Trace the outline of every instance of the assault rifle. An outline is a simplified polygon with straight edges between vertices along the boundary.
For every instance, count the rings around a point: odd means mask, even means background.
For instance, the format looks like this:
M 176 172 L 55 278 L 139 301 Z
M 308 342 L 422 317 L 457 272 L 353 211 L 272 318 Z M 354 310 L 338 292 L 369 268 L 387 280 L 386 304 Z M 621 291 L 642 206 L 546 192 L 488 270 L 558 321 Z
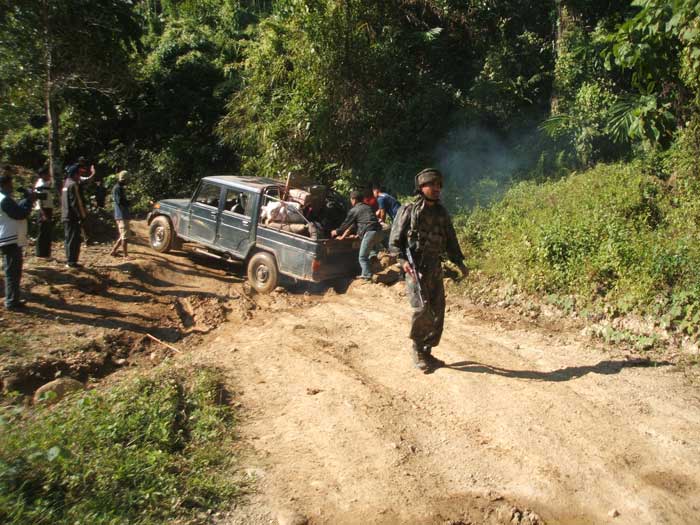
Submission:
M 420 281 L 420 276 L 417 265 L 415 263 L 412 253 L 411 248 L 407 247 L 406 251 L 407 259 L 411 271 L 411 275 L 415 282 L 419 300 L 420 306 L 422 309 L 425 305 L 423 297 L 423 293 Z

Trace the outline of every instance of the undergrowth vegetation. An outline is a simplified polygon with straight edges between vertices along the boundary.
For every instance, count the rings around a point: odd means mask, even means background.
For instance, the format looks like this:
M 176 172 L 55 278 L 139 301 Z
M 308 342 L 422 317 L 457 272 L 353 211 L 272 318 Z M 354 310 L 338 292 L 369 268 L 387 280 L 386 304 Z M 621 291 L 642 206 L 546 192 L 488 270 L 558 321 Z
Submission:
M 667 154 L 650 153 L 644 159 L 628 163 L 599 165 L 587 171 L 573 174 L 559 180 L 541 183 L 523 182 L 512 187 L 501 201 L 486 209 L 477 209 L 462 219 L 460 231 L 463 239 L 470 248 L 471 263 L 489 276 L 506 279 L 524 291 L 541 295 L 572 297 L 578 307 L 601 312 L 614 316 L 627 313 L 650 314 L 659 318 L 661 324 L 697 338 L 700 327 L 700 242 L 700 178 L 698 167 L 700 135 L 696 124 L 681 133 Z
M 177 519 L 186 522 L 195 517 L 198 511 L 215 508 L 240 492 L 240 488 L 230 481 L 232 413 L 223 403 L 220 379 L 215 371 L 207 370 L 186 374 L 170 370 L 160 372 L 151 378 L 142 378 L 104 392 L 93 391 L 67 400 L 52 408 L 27 411 L 17 407 L 3 409 L 0 415 L 0 522 L 10 524 L 42 523 L 63 524 L 85 523 L 98 524 L 130 523 L 135 524 L 162 523 Z

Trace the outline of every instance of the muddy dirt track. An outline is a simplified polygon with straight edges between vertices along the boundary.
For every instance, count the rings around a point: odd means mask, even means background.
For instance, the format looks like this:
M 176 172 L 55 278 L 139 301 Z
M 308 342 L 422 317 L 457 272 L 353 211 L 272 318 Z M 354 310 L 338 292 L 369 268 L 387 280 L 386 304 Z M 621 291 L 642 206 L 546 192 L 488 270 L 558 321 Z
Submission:
M 700 507 L 700 396 L 676 366 L 662 360 L 631 359 L 622 351 L 598 349 L 580 333 L 520 320 L 509 313 L 474 307 L 453 292 L 449 297 L 444 339 L 435 353 L 448 364 L 427 376 L 410 367 L 407 335 L 410 312 L 400 286 L 353 283 L 346 290 L 305 293 L 300 289 L 263 296 L 252 295 L 239 279 L 212 263 L 179 253 L 159 256 L 143 245 L 134 247 L 129 261 L 112 260 L 100 251 L 86 270 L 84 286 L 97 286 L 101 279 L 90 279 L 90 270 L 111 277 L 112 287 L 79 292 L 94 297 L 89 307 L 105 310 L 102 317 L 83 319 L 77 313 L 61 313 L 61 326 L 85 323 L 93 330 L 157 334 L 183 350 L 174 357 L 184 363 L 215 365 L 226 371 L 234 401 L 240 405 L 241 471 L 255 481 L 256 493 L 217 520 L 220 524 L 300 522 L 303 515 L 311 524 L 479 524 L 483 523 L 642 524 L 697 524 Z M 41 298 L 52 298 L 60 308 L 61 286 L 37 283 L 29 319 L 48 319 Z M 29 280 L 42 272 L 28 268 Z
M 446 335 L 437 353 L 449 365 L 428 376 L 409 367 L 406 336 L 410 312 L 397 290 L 361 284 L 340 295 L 325 297 L 317 304 L 258 320 L 245 330 L 221 328 L 198 356 L 232 369 L 246 412 L 241 434 L 253 443 L 268 504 L 291 506 L 321 523 L 535 523 L 527 508 L 548 523 L 696 523 L 700 503 L 700 409 L 697 392 L 687 388 L 673 367 L 617 358 L 596 351 L 569 333 L 553 334 L 511 327 L 454 301 L 447 318 Z

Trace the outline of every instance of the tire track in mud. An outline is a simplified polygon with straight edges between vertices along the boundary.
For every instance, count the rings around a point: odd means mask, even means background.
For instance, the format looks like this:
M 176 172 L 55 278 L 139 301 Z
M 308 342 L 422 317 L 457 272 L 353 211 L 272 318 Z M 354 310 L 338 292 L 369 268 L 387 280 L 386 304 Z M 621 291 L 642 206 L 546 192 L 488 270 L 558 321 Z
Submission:
M 333 334 L 324 326 L 330 316 L 320 323 L 314 321 L 316 310 L 327 310 L 332 301 L 326 301 L 322 306 L 265 320 L 253 336 L 240 334 L 235 340 L 236 357 L 247 350 L 257 356 L 249 369 L 235 357 L 235 366 L 251 374 L 244 383 L 256 383 L 254 398 L 265 399 L 263 408 L 246 396 L 242 396 L 252 424 L 246 424 L 250 433 L 243 436 L 252 440 L 261 457 L 279 456 L 273 471 L 266 477 L 284 481 L 269 489 L 274 501 L 304 501 L 305 508 L 314 508 L 318 503 L 306 501 L 306 490 L 289 490 L 299 481 L 309 479 L 299 472 L 297 457 L 305 464 L 301 470 L 316 473 L 323 472 L 322 481 L 312 479 L 306 489 L 313 493 L 321 486 L 322 505 L 314 515 L 317 523 L 357 523 L 361 516 L 370 523 L 455 522 L 493 523 L 510 522 L 517 508 L 502 497 L 480 489 L 447 494 L 442 489 L 446 484 L 439 470 L 434 469 L 423 456 L 430 456 L 432 445 L 422 443 L 418 435 L 430 433 L 434 417 L 421 399 L 412 399 L 408 391 L 398 391 L 378 382 L 359 365 L 358 345 L 352 338 L 352 326 L 344 322 L 333 324 Z M 327 401 L 313 407 L 317 416 L 305 420 L 289 412 L 289 404 L 300 400 L 304 403 L 327 396 Z M 293 367 L 305 370 L 305 378 L 297 385 L 286 384 L 297 392 L 282 396 L 274 385 L 284 376 L 297 376 L 288 370 Z M 260 340 L 260 332 L 269 335 L 271 330 L 285 333 L 284 339 L 277 338 L 271 346 Z M 533 519 L 521 523 L 536 523 L 536 515 L 524 511 L 518 515 Z M 307 446 L 296 443 L 298 432 L 303 430 Z M 343 472 L 352 472 L 350 481 L 344 478 Z M 280 369 L 278 362 L 286 362 L 287 370 Z M 216 361 L 220 363 L 226 359 L 216 354 Z M 260 436 L 262 427 L 270 434 Z M 261 356 L 267 349 L 275 353 Z M 228 334 L 219 337 L 229 341 Z
M 530 507 L 550 523 L 603 523 L 612 520 L 608 513 L 618 512 L 615 523 L 693 523 L 698 500 L 700 416 L 693 391 L 680 384 L 670 368 L 614 358 L 590 347 L 575 335 L 514 327 L 502 328 L 474 317 L 472 312 L 456 308 L 448 315 L 446 333 L 437 355 L 453 366 L 425 376 L 410 368 L 406 335 L 409 312 L 394 290 L 376 286 L 352 286 L 346 295 L 331 294 L 303 307 L 294 306 L 279 315 L 268 309 L 243 330 L 219 329 L 219 337 L 238 350 L 231 353 L 213 342 L 199 356 L 231 368 L 241 391 L 244 410 L 243 437 L 251 441 L 262 470 L 261 489 L 267 507 L 291 506 L 311 517 L 311 523 L 509 523 L 540 518 L 519 508 Z

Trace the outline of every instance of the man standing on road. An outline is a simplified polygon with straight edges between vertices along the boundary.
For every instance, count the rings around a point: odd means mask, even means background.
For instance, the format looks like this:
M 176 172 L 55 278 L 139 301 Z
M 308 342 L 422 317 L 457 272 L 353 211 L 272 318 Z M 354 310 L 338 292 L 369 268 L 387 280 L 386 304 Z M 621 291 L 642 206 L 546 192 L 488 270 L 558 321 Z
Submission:
M 360 277 L 365 280 L 370 280 L 372 277 L 371 266 L 369 260 L 370 254 L 382 241 L 383 237 L 381 227 L 378 220 L 371 207 L 363 202 L 363 197 L 361 193 L 357 191 L 352 191 L 350 197 L 352 207 L 349 211 L 343 223 L 335 230 L 330 233 L 332 238 L 338 237 L 340 231 L 340 238 L 344 238 L 346 231 L 352 227 L 356 227 L 357 234 L 361 241 L 358 259 L 362 272 Z
M 29 195 L 18 203 L 13 200 L 11 196 L 13 188 L 12 176 L 7 168 L 3 168 L 0 178 L 0 251 L 2 251 L 5 276 L 5 306 L 9 311 L 25 307 L 26 300 L 20 299 L 20 285 L 22 269 L 22 248 L 27 244 L 27 218 L 31 213 L 32 201 Z
M 42 258 L 50 258 L 51 254 L 53 231 L 54 190 L 52 184 L 51 175 L 47 167 L 43 167 L 39 172 L 39 177 L 35 185 L 35 191 L 45 194 L 45 198 L 37 199 L 35 205 L 37 212 L 38 228 L 38 232 L 35 245 L 35 256 Z
M 399 262 L 406 274 L 406 286 L 410 304 L 413 310 L 410 337 L 412 341 L 412 356 L 415 367 L 426 372 L 445 364 L 431 355 L 432 348 L 439 344 L 444 327 L 445 299 L 441 259 L 446 252 L 451 261 L 459 267 L 463 277 L 468 273 L 449 213 L 440 202 L 443 179 L 441 172 L 432 168 L 426 168 L 415 176 L 415 186 L 418 198 L 401 209 L 391 230 L 390 250 L 396 254 Z M 409 262 L 409 255 L 412 260 L 414 265 Z
M 117 176 L 117 183 L 113 186 L 112 195 L 114 210 L 114 216 L 118 228 L 119 238 L 111 250 L 111 255 L 115 257 L 120 246 L 123 248 L 124 258 L 128 257 L 127 240 L 130 234 L 129 225 L 130 218 L 129 203 L 124 190 L 128 180 L 128 171 L 120 171 Z
M 77 165 L 72 165 L 68 171 L 68 177 L 65 182 L 62 191 L 62 208 L 61 212 L 65 235 L 64 241 L 66 257 L 66 267 L 71 268 L 75 268 L 79 267 L 78 260 L 80 251 L 81 235 L 81 224 L 87 216 L 86 210 L 82 200 L 79 188 L 79 173 Z

